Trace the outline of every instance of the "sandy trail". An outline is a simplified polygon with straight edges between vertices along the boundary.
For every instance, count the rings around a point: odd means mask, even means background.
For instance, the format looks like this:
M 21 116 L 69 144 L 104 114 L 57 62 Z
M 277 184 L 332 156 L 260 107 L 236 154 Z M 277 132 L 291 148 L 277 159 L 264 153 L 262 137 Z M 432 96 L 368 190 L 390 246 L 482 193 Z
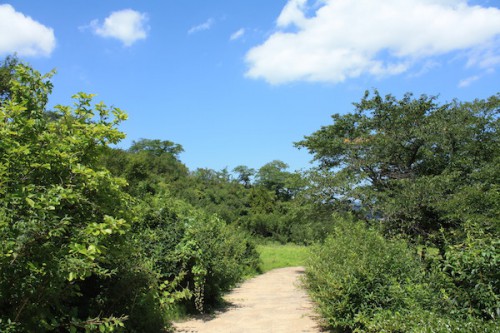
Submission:
M 300 286 L 300 277 L 304 272 L 302 266 L 276 269 L 247 281 L 227 295 L 224 299 L 231 304 L 226 310 L 206 319 L 195 319 L 174 324 L 176 332 L 189 333 L 300 333 L 304 332 L 313 333 L 322 332 L 316 321 L 312 304 L 306 293 Z

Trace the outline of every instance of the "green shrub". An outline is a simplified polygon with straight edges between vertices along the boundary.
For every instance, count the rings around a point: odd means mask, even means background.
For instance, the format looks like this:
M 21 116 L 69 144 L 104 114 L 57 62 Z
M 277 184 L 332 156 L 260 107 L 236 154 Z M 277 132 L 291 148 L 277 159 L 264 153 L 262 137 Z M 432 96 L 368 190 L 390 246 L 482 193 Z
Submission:
M 500 240 L 489 237 L 468 237 L 462 244 L 454 245 L 448 247 L 443 261 L 440 265 L 442 270 L 452 287 L 448 293 L 452 295 L 454 301 L 457 305 L 456 312 L 461 315 L 470 315 L 489 320 L 499 319 L 500 313 L 500 272 L 499 268 L 500 258 Z
M 93 288 L 116 275 L 121 259 L 113 254 L 123 253 L 124 239 L 130 227 L 130 197 L 121 190 L 124 182 L 97 165 L 97 158 L 106 145 L 116 143 L 125 136 L 115 128 L 126 116 L 120 109 L 106 107 L 103 103 L 92 104 L 92 95 L 81 93 L 75 95 L 75 107 L 57 106 L 51 114 L 45 109 L 52 86 L 49 74 L 44 76 L 26 65 L 21 64 L 16 67 L 10 82 L 9 98 L 0 102 L 0 201 L 0 317 L 2 329 L 40 332 L 81 328 L 109 330 L 121 327 L 124 318 L 107 309 L 100 300 L 106 297 L 106 288 Z M 89 304 L 96 305 L 91 310 Z
M 157 272 L 167 280 L 172 280 L 178 277 L 182 277 L 176 282 L 175 290 L 182 293 L 188 301 L 182 302 L 190 308 L 201 311 L 214 305 L 220 300 L 223 293 L 235 285 L 249 271 L 256 269 L 258 262 L 258 255 L 253 244 L 245 233 L 233 226 L 227 224 L 216 216 L 208 214 L 179 199 L 176 199 L 164 192 L 143 201 L 139 209 L 142 213 L 140 218 L 141 223 L 137 223 L 135 241 L 138 248 L 142 248 L 144 252 L 142 256 L 151 260 L 151 264 Z
M 421 309 L 412 309 L 411 311 L 405 310 L 395 312 L 382 310 L 378 312 L 371 318 L 357 318 L 365 325 L 363 331 L 372 333 L 379 332 L 403 332 L 426 333 L 453 333 L 457 332 L 464 333 L 494 333 L 498 331 L 498 323 L 485 321 L 475 318 L 465 318 L 449 316 L 444 316 L 432 311 Z
M 274 213 L 256 213 L 240 219 L 240 224 L 241 224 L 254 235 L 261 238 L 273 239 L 282 243 L 286 243 L 289 239 L 290 232 L 289 227 L 286 222 L 286 217 L 284 214 Z
M 338 223 L 332 235 L 325 240 L 324 244 L 313 247 L 307 270 L 307 283 L 313 298 L 318 304 L 321 312 L 331 327 L 339 329 L 353 329 L 361 327 L 360 318 L 366 317 L 370 318 L 381 309 L 396 311 L 407 305 L 407 291 L 422 275 L 419 264 L 403 241 L 387 241 L 376 231 L 367 229 L 362 222 L 343 221 Z
M 423 262 L 415 256 L 415 252 L 404 240 L 387 240 L 376 230 L 367 228 L 364 223 L 351 221 L 338 221 L 333 233 L 323 244 L 313 247 L 307 270 L 307 285 L 322 314 L 330 327 L 343 331 L 375 332 L 495 332 L 498 322 L 499 303 L 498 298 L 498 242 L 491 239 L 470 241 L 463 245 L 449 248 L 444 257 L 434 256 Z

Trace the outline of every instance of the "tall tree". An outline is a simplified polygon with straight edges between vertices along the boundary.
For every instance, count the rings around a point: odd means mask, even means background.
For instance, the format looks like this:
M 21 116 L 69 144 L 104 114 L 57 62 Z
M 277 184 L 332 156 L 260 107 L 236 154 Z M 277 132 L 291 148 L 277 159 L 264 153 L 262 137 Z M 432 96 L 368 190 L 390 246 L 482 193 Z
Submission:
M 277 196 L 283 198 L 287 197 L 286 184 L 287 179 L 289 175 L 289 172 L 287 172 L 288 166 L 284 161 L 274 160 L 264 165 L 257 171 L 256 178 L 256 185 L 262 186 L 267 189 L 275 192 Z
M 248 189 L 251 185 L 252 179 L 255 174 L 255 169 L 242 165 L 239 165 L 233 169 L 233 172 L 237 174 L 237 180 L 241 183 Z
M 465 103 L 454 101 L 444 104 L 437 104 L 437 98 L 423 95 L 416 99 L 409 93 L 398 100 L 393 95 L 382 96 L 375 90 L 372 96 L 367 92 L 360 102 L 355 104 L 354 112 L 346 114 L 333 114 L 333 125 L 325 126 L 296 144 L 300 148 L 307 148 L 319 164 L 318 168 L 330 178 L 329 183 L 338 193 L 333 200 L 361 204 L 364 216 L 370 215 L 382 218 L 387 231 L 428 239 L 439 234 L 441 228 L 456 228 L 464 219 L 450 218 L 444 203 L 458 193 L 465 186 L 475 183 L 480 170 L 490 169 L 497 165 L 500 152 L 499 123 L 500 95 L 493 96 L 488 99 Z M 498 179 L 491 176 L 484 182 L 498 187 Z
M 179 160 L 178 156 L 183 150 L 182 146 L 173 142 L 169 141 L 142 139 L 136 142 L 134 141 L 128 150 L 113 149 L 109 148 L 102 158 L 102 163 L 114 174 L 123 177 L 128 181 L 128 192 L 138 197 L 150 194 L 154 194 L 158 192 L 160 187 L 166 184 L 175 191 L 178 185 L 183 188 L 183 184 L 178 184 L 188 176 L 188 168 Z
M 129 149 L 129 151 L 133 153 L 137 153 L 143 151 L 148 152 L 154 155 L 159 156 L 166 154 L 170 154 L 177 158 L 179 154 L 183 152 L 184 150 L 182 146 L 171 141 L 166 140 L 152 139 L 145 139 L 143 138 L 138 141 L 134 141 Z

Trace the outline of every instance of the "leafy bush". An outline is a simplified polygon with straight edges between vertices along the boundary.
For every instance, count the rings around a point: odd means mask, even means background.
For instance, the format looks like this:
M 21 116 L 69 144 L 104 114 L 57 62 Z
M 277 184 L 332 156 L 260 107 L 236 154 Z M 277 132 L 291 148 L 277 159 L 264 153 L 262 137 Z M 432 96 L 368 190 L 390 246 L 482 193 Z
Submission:
M 412 309 L 411 311 L 407 310 L 403 310 L 397 312 L 381 310 L 375 314 L 373 318 L 358 318 L 365 325 L 363 331 L 366 332 L 403 332 L 426 333 L 432 332 L 447 333 L 459 332 L 464 333 L 493 333 L 498 331 L 498 323 L 492 322 L 486 322 L 476 318 L 465 318 L 449 316 L 443 316 L 433 311 L 422 309 Z
M 444 267 L 433 262 L 428 271 L 411 248 L 403 240 L 387 240 L 377 231 L 366 227 L 363 222 L 341 221 L 336 224 L 334 233 L 326 239 L 324 243 L 313 248 L 307 271 L 307 285 L 322 314 L 330 327 L 341 330 L 365 332 L 453 332 L 457 330 L 467 332 L 494 332 L 495 322 L 498 310 L 498 273 L 496 269 L 498 256 L 493 243 L 483 244 L 474 243 L 474 249 L 461 248 L 448 253 Z M 436 258 L 430 261 L 442 262 Z M 494 320 L 485 322 L 484 318 Z
M 376 231 L 367 229 L 362 223 L 352 222 L 340 222 L 336 227 L 333 235 L 327 238 L 324 244 L 314 247 L 311 252 L 311 257 L 308 263 L 307 282 L 313 298 L 317 301 L 321 312 L 332 327 L 343 329 L 348 328 L 352 329 L 361 327 L 359 320 L 360 316 L 371 318 L 380 308 L 395 311 L 405 306 L 407 289 L 422 275 L 419 269 L 419 264 L 409 250 L 404 242 L 398 241 L 388 242 Z
M 22 331 L 74 330 L 78 327 L 84 328 L 101 327 L 105 331 L 122 325 L 123 318 L 114 315 L 97 300 L 106 292 L 105 288 L 94 290 L 95 285 L 114 276 L 117 272 L 121 258 L 113 255 L 123 252 L 124 238 L 130 227 L 130 199 L 121 189 L 124 183 L 96 165 L 97 158 L 105 145 L 118 142 L 124 135 L 115 128 L 127 116 L 118 109 L 106 107 L 103 103 L 92 105 L 92 95 L 82 93 L 75 95 L 75 107 L 56 106 L 54 112 L 48 113 L 45 109 L 52 86 L 50 81 L 51 73 L 44 76 L 27 66 L 20 63 L 12 74 L 8 99 L 3 100 L 0 105 L 0 204 L 0 319 L 6 330 L 17 326 Z M 93 309 L 84 305 L 95 304 Z
M 227 224 L 216 216 L 208 214 L 179 199 L 174 198 L 165 192 L 144 201 L 141 206 L 142 215 L 140 219 L 141 223 L 136 225 L 135 242 L 144 248 L 144 258 L 150 258 L 157 271 L 167 280 L 182 277 L 177 283 L 176 287 L 179 292 L 184 288 L 188 307 L 200 311 L 217 303 L 220 299 L 223 292 L 227 291 L 237 283 L 250 270 L 256 270 L 258 262 L 258 255 L 253 244 L 248 238 L 243 231 Z
M 440 264 L 443 272 L 453 287 L 448 293 L 453 296 L 453 302 L 457 304 L 457 308 L 456 312 L 461 315 L 471 315 L 489 320 L 499 319 L 500 313 L 500 272 L 498 268 L 500 261 L 500 240 L 489 237 L 478 238 L 474 237 L 470 237 L 462 244 L 449 246 L 445 254 L 445 258 Z

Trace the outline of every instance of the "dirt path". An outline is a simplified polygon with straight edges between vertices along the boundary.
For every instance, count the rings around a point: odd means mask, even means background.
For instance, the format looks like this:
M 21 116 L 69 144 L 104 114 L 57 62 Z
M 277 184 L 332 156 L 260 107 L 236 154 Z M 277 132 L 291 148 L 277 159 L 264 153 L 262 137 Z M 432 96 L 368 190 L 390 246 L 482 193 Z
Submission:
M 303 267 L 286 268 L 276 269 L 247 281 L 224 298 L 231 304 L 226 310 L 210 318 L 202 319 L 195 319 L 175 324 L 176 332 L 189 333 L 300 333 L 304 332 L 313 333 L 322 332 L 314 319 L 313 307 L 305 291 L 300 288 L 300 282 L 299 278 L 304 272 Z

